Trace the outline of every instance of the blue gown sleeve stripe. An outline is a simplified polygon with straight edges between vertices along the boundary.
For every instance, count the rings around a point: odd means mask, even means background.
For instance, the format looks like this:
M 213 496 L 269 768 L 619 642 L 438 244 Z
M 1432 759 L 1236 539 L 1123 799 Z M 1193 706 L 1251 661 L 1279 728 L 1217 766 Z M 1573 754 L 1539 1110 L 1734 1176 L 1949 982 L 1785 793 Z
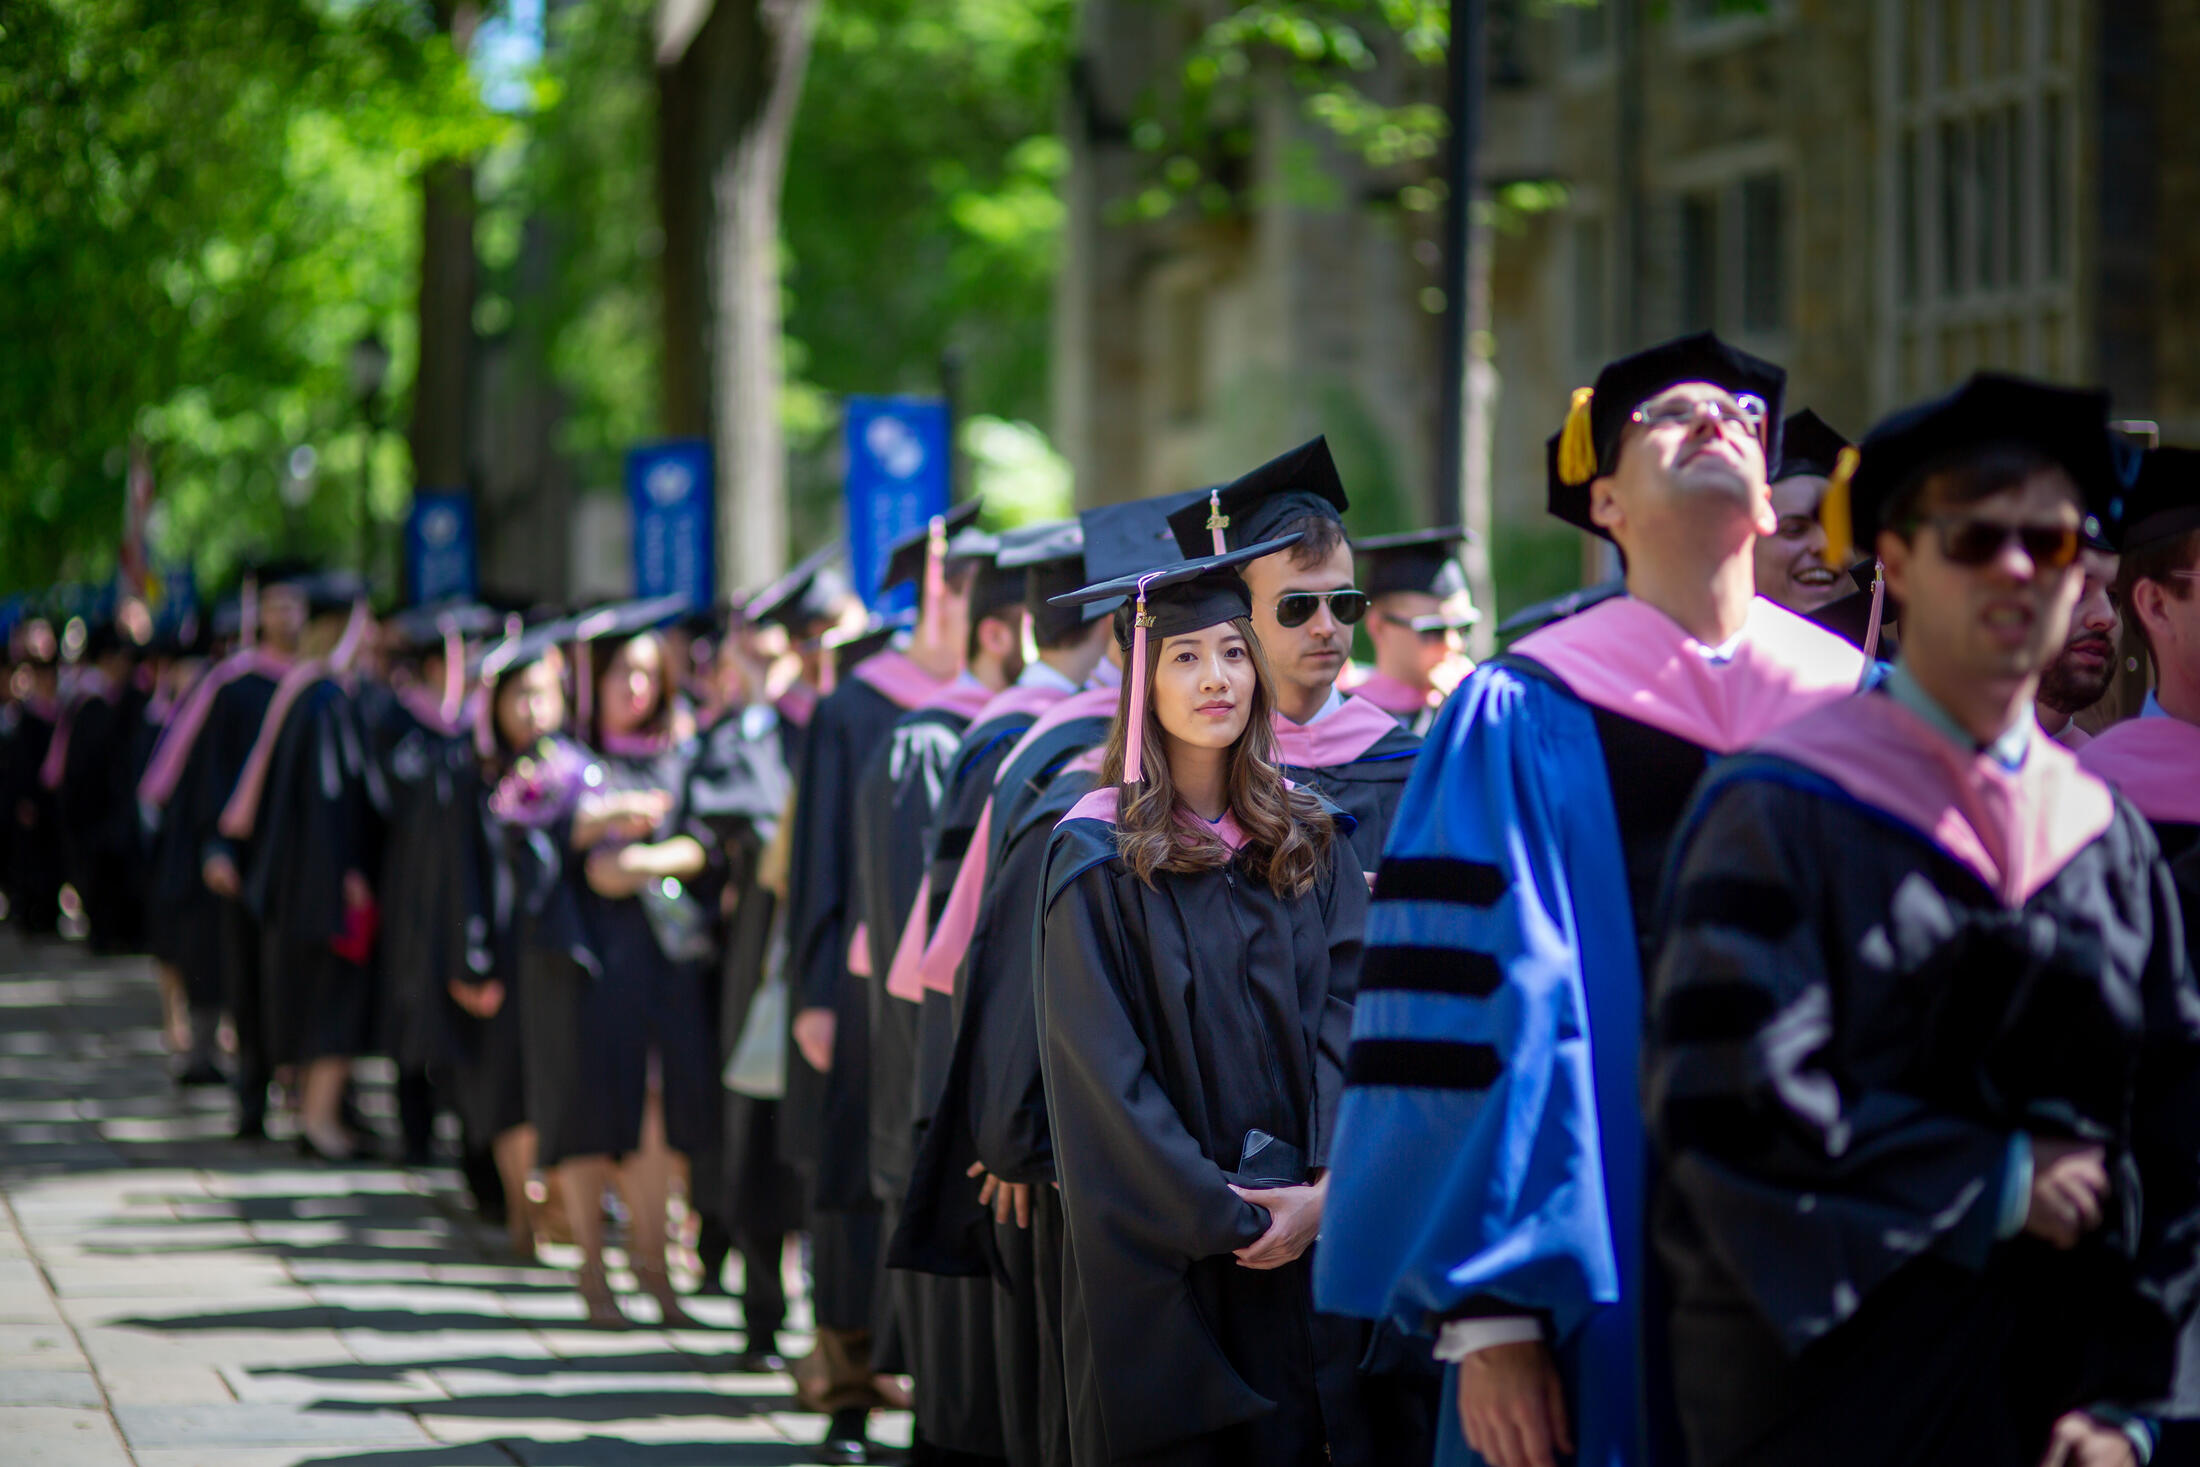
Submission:
M 1358 992 L 1363 995 L 1375 992 L 1416 992 L 1485 999 L 1496 992 L 1503 982 L 1503 970 L 1495 954 L 1445 945 L 1424 945 L 1401 943 L 1371 950 L 1366 956 Z
M 1437 1040 L 1396 1040 L 1360 1039 L 1349 1045 L 1346 1064 L 1346 1085 L 1370 1085 L 1440 1090 L 1481 1091 L 1493 1086 L 1504 1070 L 1495 1045 Z
M 1394 836 L 1385 856 L 1372 901 L 1379 904 L 1405 902 L 1436 902 L 1484 909 L 1494 905 L 1505 895 L 1506 879 L 1502 868 L 1491 862 L 1466 860 L 1444 855 L 1403 855 Z

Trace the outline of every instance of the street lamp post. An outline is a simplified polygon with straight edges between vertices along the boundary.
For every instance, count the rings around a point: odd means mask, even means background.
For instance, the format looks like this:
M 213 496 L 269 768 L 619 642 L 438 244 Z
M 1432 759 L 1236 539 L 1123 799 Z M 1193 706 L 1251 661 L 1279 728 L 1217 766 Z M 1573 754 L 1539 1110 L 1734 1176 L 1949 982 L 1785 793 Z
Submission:
M 372 546 L 370 492 L 372 456 L 382 431 L 382 389 L 390 367 L 391 354 L 377 332 L 371 328 L 351 346 L 349 361 L 350 383 L 368 430 L 357 485 L 356 513 L 359 568 L 363 575 L 371 569 Z

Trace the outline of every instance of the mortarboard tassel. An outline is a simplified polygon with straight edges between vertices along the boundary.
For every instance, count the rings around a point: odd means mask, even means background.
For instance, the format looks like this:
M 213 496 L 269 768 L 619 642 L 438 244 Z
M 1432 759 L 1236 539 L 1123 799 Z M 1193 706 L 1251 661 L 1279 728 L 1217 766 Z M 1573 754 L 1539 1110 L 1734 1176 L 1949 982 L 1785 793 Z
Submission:
M 370 605 L 363 596 L 353 600 L 344 632 L 328 658 L 332 670 L 340 673 L 349 671 L 361 652 L 371 623 Z
M 249 648 L 256 644 L 258 625 L 258 585 L 256 575 L 246 574 L 240 590 L 240 647 Z
M 835 689 L 838 654 L 836 649 L 830 646 L 826 646 L 821 649 L 821 655 L 819 660 L 818 693 L 820 697 L 830 696 Z
M 591 726 L 593 694 L 592 683 L 593 679 L 592 660 L 589 643 L 584 640 L 576 640 L 574 647 L 574 695 L 575 727 L 586 737 L 592 737 Z
M 1590 409 L 1594 388 L 1584 386 L 1574 389 L 1560 438 L 1557 467 L 1561 481 L 1571 487 L 1586 484 L 1596 478 L 1598 463 Z
M 1146 690 L 1146 632 L 1155 619 L 1146 610 L 1146 589 L 1154 575 L 1140 577 L 1137 587 L 1131 660 L 1131 676 L 1123 776 L 1125 784 L 1142 783 L 1142 737 Z
M 1230 523 L 1230 518 L 1222 513 L 1219 501 L 1219 489 L 1210 489 L 1210 514 L 1206 523 L 1212 535 L 1212 553 L 1216 555 L 1227 554 L 1227 548 L 1224 531 Z
M 1818 518 L 1827 540 L 1823 556 L 1825 563 L 1838 572 L 1846 572 L 1855 558 L 1852 498 L 1852 479 L 1861 458 L 1854 447 L 1845 446 L 1840 450 L 1819 507 Z
M 947 541 L 944 516 L 934 515 L 930 522 L 922 587 L 921 626 L 919 636 L 927 647 L 939 646 L 946 590 L 945 568 Z
M 1875 571 L 1866 637 L 1862 651 L 1867 668 L 1875 661 L 1882 630 L 1882 618 L 1885 593 L 1884 562 L 1875 562 Z
M 463 708 L 465 696 L 464 642 L 455 617 L 447 614 L 439 619 L 445 665 L 441 712 L 447 726 L 455 724 Z
M 484 678 L 484 687 L 475 703 L 472 724 L 473 741 L 476 753 L 483 761 L 492 758 L 495 752 L 494 715 L 494 683 Z

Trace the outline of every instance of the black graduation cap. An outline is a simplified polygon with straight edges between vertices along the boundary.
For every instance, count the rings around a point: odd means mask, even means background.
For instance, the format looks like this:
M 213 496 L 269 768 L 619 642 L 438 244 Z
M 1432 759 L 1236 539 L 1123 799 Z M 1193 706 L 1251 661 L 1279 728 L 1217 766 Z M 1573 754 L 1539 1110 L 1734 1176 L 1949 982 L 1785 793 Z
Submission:
M 1520 609 L 1500 623 L 1497 630 L 1501 636 L 1510 636 L 1563 620 L 1626 592 L 1625 579 L 1615 579 L 1570 591 Z
M 1447 599 L 1467 590 L 1463 574 L 1452 552 L 1468 535 L 1463 527 L 1455 525 L 1442 528 L 1363 538 L 1352 542 L 1359 587 L 1372 598 L 1399 592 L 1419 592 Z
M 1084 535 L 1080 520 L 1070 519 L 1027 526 L 1003 533 L 996 564 L 1003 573 L 1023 576 L 1023 604 L 1033 618 L 1033 637 L 1042 646 L 1050 645 L 1069 635 L 1085 623 L 1083 606 L 1057 607 L 1049 604 L 1052 597 L 1073 591 L 1088 580 L 1083 553 Z
M 1207 502 L 1209 490 L 1194 490 L 1139 500 L 1100 505 L 1080 512 L 1079 519 L 1083 531 L 1085 576 L 1088 582 L 1114 579 L 1164 564 L 1181 554 L 1168 517 L 1188 505 Z M 1085 602 L 1080 610 L 1087 621 L 1111 614 L 1120 603 Z
M 1170 513 L 1167 520 L 1183 556 L 1200 557 L 1211 555 L 1217 544 L 1250 544 L 1275 539 L 1309 516 L 1340 520 L 1349 503 L 1324 437 L 1318 437 L 1273 459 L 1226 486 L 1212 490 Z
M 917 622 L 914 613 L 907 613 L 886 617 L 873 613 L 863 626 L 851 630 L 831 633 L 823 639 L 822 647 L 833 655 L 834 665 L 843 669 L 851 669 L 873 655 L 885 649 L 896 635 L 912 630 Z
M 1832 478 L 1842 450 L 1851 447 L 1850 441 L 1829 425 L 1811 409 L 1805 408 L 1789 416 L 1782 426 L 1780 458 L 1767 477 L 1770 482 L 1805 476 Z
M 957 541 L 968 531 L 973 530 L 981 505 L 980 499 L 972 498 L 952 507 L 943 515 L 904 536 L 891 547 L 883 567 L 879 589 L 885 591 L 905 582 L 921 582 L 926 557 L 935 527 L 947 540 L 947 558 L 951 561 L 957 558 Z M 989 536 L 977 541 L 963 540 L 963 545 L 983 547 L 972 551 L 973 555 L 991 555 L 995 548 Z
M 749 599 L 742 612 L 750 624 L 776 623 L 796 635 L 819 623 L 835 621 L 849 592 L 845 577 L 831 567 L 844 553 L 843 542 L 836 539 L 809 555 L 778 579 Z
M 1810 612 L 1807 618 L 1861 649 L 1871 646 L 1876 660 L 1892 661 L 1899 655 L 1897 638 L 1885 628 L 1885 623 L 1899 620 L 1900 604 L 1896 598 L 1886 594 L 1875 641 L 1873 612 L 1874 584 L 1879 571 L 1875 559 L 1868 559 L 1850 567 L 1847 572 L 1854 590 Z
M 2107 423 L 2108 397 L 2101 391 L 2066 388 L 2003 374 L 1979 373 L 1951 392 L 1897 412 L 1877 424 L 1859 443 L 1852 475 L 1834 474 L 1819 513 L 1827 534 L 1829 563 L 1844 564 L 1859 546 L 1869 555 L 1890 504 L 1925 478 L 1989 448 L 2006 445 L 2027 448 L 2062 466 L 2078 485 L 2088 517 L 2086 532 L 2115 542 L 2124 520 L 2122 483 L 2115 469 Z
M 2141 549 L 2200 528 L 2200 450 L 2166 446 L 2145 451 L 2135 478 L 2123 497 L 2122 512 L 2109 527 L 2111 546 L 2119 552 Z
M 685 594 L 673 594 L 614 603 L 583 613 L 574 619 L 572 641 L 586 643 L 610 639 L 625 639 L 662 627 L 688 611 L 693 604 Z
M 447 600 L 400 611 L 385 620 L 385 633 L 391 647 L 400 652 L 422 655 L 442 650 L 447 631 L 465 639 L 478 639 L 496 634 L 504 627 L 504 617 L 487 605 L 454 600 Z
M 369 586 L 363 578 L 351 572 L 339 570 L 325 570 L 282 582 L 296 587 L 306 597 L 308 617 L 348 613 L 356 602 L 368 598 L 370 594 Z M 267 585 L 279 582 L 263 582 L 263 589 Z
M 1303 538 L 1300 531 L 1232 551 L 1189 559 L 1157 569 L 1097 582 L 1053 599 L 1064 606 L 1131 599 L 1135 607 L 1129 639 L 1123 638 L 1124 622 L 1118 619 L 1117 632 L 1129 655 L 1128 724 L 1124 770 L 1125 783 L 1136 783 L 1142 779 L 1141 747 L 1144 712 L 1146 638 L 1178 636 L 1251 614 L 1250 591 L 1238 570 L 1243 564 L 1287 549 Z
M 1600 372 L 1593 387 L 1576 389 L 1562 431 L 1547 446 L 1548 510 L 1556 518 L 1609 539 L 1590 519 L 1591 483 L 1615 470 L 1621 437 L 1633 414 L 1643 403 L 1677 385 L 1699 381 L 1727 390 L 1747 409 L 1752 398 L 1763 408 L 1766 464 L 1780 461 L 1782 440 L 1780 415 L 1786 375 L 1784 368 L 1732 347 L 1708 331 L 1672 340 L 1609 363 Z
M 514 634 L 508 634 L 481 653 L 475 676 L 492 683 L 541 661 L 562 644 L 575 638 L 575 622 L 569 618 L 560 618 L 527 627 Z

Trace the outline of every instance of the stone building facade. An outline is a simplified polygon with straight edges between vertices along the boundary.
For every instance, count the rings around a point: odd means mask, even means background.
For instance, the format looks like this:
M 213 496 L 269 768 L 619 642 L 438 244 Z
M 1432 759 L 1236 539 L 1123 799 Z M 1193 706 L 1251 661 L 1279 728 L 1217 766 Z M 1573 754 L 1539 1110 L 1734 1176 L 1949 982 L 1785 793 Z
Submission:
M 1502 219 L 1491 261 L 1498 396 L 1492 454 L 1502 600 L 1549 589 L 1551 531 L 1540 518 L 1544 440 L 1561 418 L 1567 394 L 1612 353 L 1703 325 L 1789 365 L 1792 399 L 1856 434 L 1882 413 L 1986 366 L 2111 387 L 2121 416 L 2156 420 L 2169 440 L 2200 443 L 2200 86 L 2200 0 L 1616 0 L 1575 6 L 1492 0 L 1483 178 L 1561 184 L 1557 208 Z M 1108 203 L 1137 188 L 1142 159 L 1128 130 L 1138 96 L 1179 65 L 1192 22 L 1151 0 L 1089 0 L 1074 116 L 1071 233 L 1057 322 L 1057 431 L 1088 501 L 1181 488 L 1234 471 L 1320 427 L 1339 440 L 1348 484 L 1380 518 L 1434 515 L 1438 340 L 1435 219 L 1395 208 L 1397 181 L 1336 152 L 1280 81 L 1260 112 L 1252 204 L 1222 222 L 1115 224 Z M 1276 177 L 1316 155 L 1337 181 L 1328 201 L 1295 199 Z M 1442 79 L 1390 57 L 1377 81 L 1395 100 L 1440 88 Z M 1532 584 L 1506 586 L 1509 562 Z

